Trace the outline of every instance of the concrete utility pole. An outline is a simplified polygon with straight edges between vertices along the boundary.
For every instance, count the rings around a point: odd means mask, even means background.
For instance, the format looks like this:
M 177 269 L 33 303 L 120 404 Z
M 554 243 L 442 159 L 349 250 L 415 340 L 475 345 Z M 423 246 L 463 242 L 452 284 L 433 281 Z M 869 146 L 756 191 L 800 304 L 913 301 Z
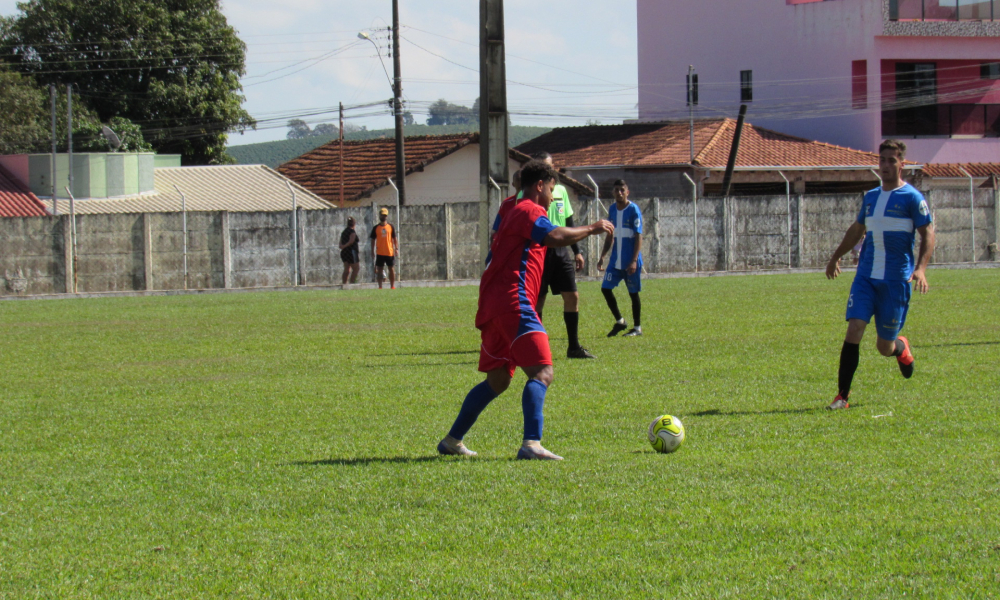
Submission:
M 484 262 L 488 252 L 489 212 L 491 206 L 499 204 L 507 194 L 509 182 L 507 113 L 503 0 L 480 0 L 480 199 L 480 258 Z
M 393 0 L 393 55 L 394 77 L 394 106 L 395 128 L 396 166 L 396 182 L 399 192 L 399 203 L 404 206 L 406 202 L 405 181 L 405 158 L 401 74 L 399 30 L 399 13 L 398 0 Z M 397 221 L 396 227 L 400 226 Z
M 53 205 L 53 214 L 58 216 L 57 186 L 56 181 L 57 169 L 56 165 L 57 149 L 57 137 L 56 96 L 56 89 L 54 84 L 49 85 L 51 112 L 52 146 L 50 171 L 51 181 L 51 193 Z
M 339 154 L 340 158 L 339 171 L 339 208 L 343 209 L 344 199 L 344 139 L 343 135 L 344 127 L 344 108 L 343 103 L 339 103 Z

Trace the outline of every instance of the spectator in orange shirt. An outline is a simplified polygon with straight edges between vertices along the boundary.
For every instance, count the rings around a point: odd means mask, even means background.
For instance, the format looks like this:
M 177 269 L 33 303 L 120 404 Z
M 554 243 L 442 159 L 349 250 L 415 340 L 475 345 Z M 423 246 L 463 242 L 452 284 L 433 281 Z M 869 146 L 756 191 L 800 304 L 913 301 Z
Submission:
M 372 253 L 376 256 L 375 267 L 379 289 L 382 289 L 384 280 L 383 267 L 388 267 L 390 286 L 395 290 L 395 277 L 394 262 L 399 250 L 398 245 L 398 238 L 395 229 L 387 220 L 389 212 L 387 208 L 381 208 L 379 212 L 380 219 L 379 224 L 375 225 L 370 235 Z

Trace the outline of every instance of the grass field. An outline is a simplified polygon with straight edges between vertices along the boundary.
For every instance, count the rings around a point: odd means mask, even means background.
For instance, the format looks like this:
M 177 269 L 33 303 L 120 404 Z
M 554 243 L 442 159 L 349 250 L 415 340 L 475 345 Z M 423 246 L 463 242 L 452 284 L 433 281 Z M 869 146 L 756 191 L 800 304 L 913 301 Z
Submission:
M 894 360 L 878 357 L 871 334 L 865 339 L 850 410 L 831 412 L 850 276 L 829 283 L 820 274 L 656 280 L 644 283 L 644 337 L 606 339 L 611 320 L 595 282 L 581 285 L 581 336 L 597 361 L 567 361 L 558 299 L 547 306 L 557 374 L 547 397 L 545 445 L 567 458 L 560 463 L 514 461 L 521 434 L 520 393 L 523 375 L 491 406 L 466 438 L 478 459 L 439 458 L 434 451 L 469 388 L 477 382 L 476 288 L 324 291 L 0 303 L 0 598 L 1000 598 L 1000 270 L 930 271 L 931 294 L 913 298 L 907 328 L 917 361 L 914 379 L 902 380 Z M 656 455 L 645 439 L 646 425 L 662 412 L 682 417 L 689 437 L 677 454 Z

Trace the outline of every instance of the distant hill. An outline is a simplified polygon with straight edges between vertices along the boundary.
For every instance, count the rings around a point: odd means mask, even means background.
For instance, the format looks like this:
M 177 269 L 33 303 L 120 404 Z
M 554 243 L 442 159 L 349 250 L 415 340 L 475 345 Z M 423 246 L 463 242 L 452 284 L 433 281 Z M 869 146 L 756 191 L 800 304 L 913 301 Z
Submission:
M 237 164 L 263 164 L 274 168 L 336 138 L 337 137 L 319 136 L 301 139 L 283 140 L 251 144 L 228 146 L 227 153 L 236 159 Z M 440 126 L 412 125 L 406 127 L 406 136 L 441 135 L 478 131 L 478 125 L 444 125 Z M 548 127 L 511 126 L 508 133 L 510 146 L 515 147 L 550 131 Z M 345 140 L 362 140 L 394 137 L 394 128 L 381 130 L 364 130 L 345 134 Z

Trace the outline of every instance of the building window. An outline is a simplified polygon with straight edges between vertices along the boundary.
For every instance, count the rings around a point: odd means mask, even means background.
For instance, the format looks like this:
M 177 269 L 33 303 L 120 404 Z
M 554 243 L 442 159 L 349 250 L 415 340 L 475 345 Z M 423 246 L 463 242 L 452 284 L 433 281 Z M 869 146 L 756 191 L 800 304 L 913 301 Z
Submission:
M 686 101 L 688 106 L 694 105 L 698 105 L 699 101 L 698 93 L 698 74 L 690 74 L 686 76 L 687 82 L 687 99 Z
M 993 62 L 989 63 L 985 63 L 981 64 L 981 79 L 986 79 L 995 80 L 1000 79 L 1000 63 Z
M 867 109 L 868 86 L 867 75 L 867 60 L 857 60 L 852 62 L 852 109 Z
M 1000 20 L 1000 0 L 889 0 L 889 20 L 894 21 L 981 21 Z
M 752 70 L 742 70 L 740 73 L 740 102 L 753 102 L 752 76 Z

